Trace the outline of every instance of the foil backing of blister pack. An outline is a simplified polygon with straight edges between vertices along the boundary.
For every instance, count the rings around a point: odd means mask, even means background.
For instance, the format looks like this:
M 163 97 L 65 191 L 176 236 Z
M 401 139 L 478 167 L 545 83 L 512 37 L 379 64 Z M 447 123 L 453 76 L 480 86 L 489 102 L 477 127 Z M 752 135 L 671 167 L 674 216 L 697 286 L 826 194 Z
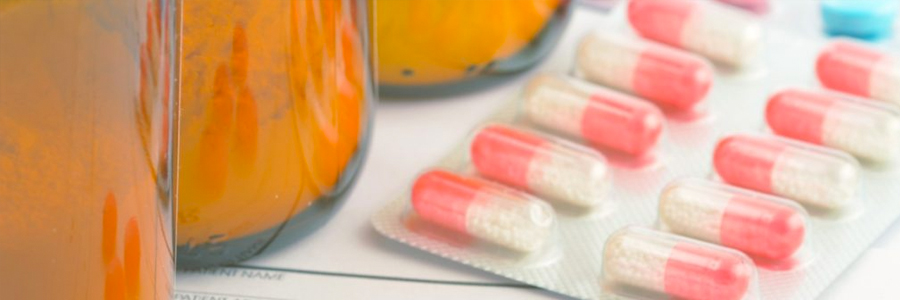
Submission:
M 406 221 L 410 210 L 408 189 L 387 204 L 371 218 L 374 228 L 387 237 L 460 263 L 572 297 L 586 299 L 603 299 L 622 298 L 606 291 L 600 284 L 604 243 L 613 232 L 628 225 L 655 226 L 659 194 L 666 185 L 679 178 L 704 178 L 718 181 L 712 168 L 712 154 L 717 141 L 725 136 L 738 133 L 768 133 L 764 119 L 765 104 L 771 94 L 788 87 L 821 89 L 815 75 L 815 58 L 826 41 L 803 38 L 772 27 L 766 29 L 765 46 L 758 60 L 745 70 L 737 71 L 717 66 L 715 82 L 706 100 L 708 116 L 691 122 L 669 119 L 658 149 L 658 164 L 642 169 L 613 168 L 613 187 L 609 196 L 612 205 L 604 210 L 585 214 L 558 212 L 558 226 L 552 247 L 527 256 L 515 255 L 488 247 L 470 247 L 467 243 L 424 234 Z M 759 266 L 759 298 L 764 299 L 813 299 L 841 274 L 900 214 L 900 167 L 864 165 L 858 194 L 860 209 L 836 216 L 812 214 L 804 251 L 795 264 L 787 267 Z M 574 49 L 581 38 L 591 30 L 617 31 L 625 35 L 635 36 L 624 19 L 621 6 L 610 15 L 582 10 L 576 12 L 570 28 L 553 54 L 543 66 L 543 71 L 573 75 Z M 435 166 L 467 174 L 474 174 L 467 160 L 467 139 Z M 517 117 L 520 94 L 486 123 L 501 122 L 530 126 Z

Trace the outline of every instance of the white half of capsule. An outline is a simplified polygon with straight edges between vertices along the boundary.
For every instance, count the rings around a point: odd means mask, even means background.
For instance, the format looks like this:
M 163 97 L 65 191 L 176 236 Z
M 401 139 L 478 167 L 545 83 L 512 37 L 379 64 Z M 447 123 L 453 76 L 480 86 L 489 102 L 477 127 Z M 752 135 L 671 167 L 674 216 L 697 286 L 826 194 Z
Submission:
M 476 198 L 466 211 L 466 230 L 472 236 L 486 240 L 508 248 L 524 252 L 532 252 L 543 247 L 551 235 L 551 229 L 555 219 L 553 209 L 545 203 L 531 198 L 518 196 L 489 189 L 486 189 L 477 193 Z
M 900 58 L 893 56 L 887 56 L 877 64 L 871 72 L 869 84 L 869 89 L 870 97 L 881 100 L 890 102 L 896 105 L 900 105 Z
M 836 102 L 827 112 L 822 126 L 822 145 L 842 150 L 865 160 L 879 163 L 897 160 L 900 155 L 900 113 L 895 109 L 887 107 L 862 103 L 857 99 Z
M 646 46 L 640 42 L 623 36 L 602 31 L 597 31 L 585 36 L 578 47 L 576 57 L 576 70 L 581 76 L 590 81 L 603 84 L 614 88 L 631 92 L 635 91 L 633 85 L 636 67 L 641 58 L 641 54 Z
M 577 149 L 563 145 L 558 142 L 551 142 L 541 149 L 537 151 L 529 164 L 527 178 L 529 188 L 540 196 L 569 203 L 573 205 L 584 207 L 596 207 L 602 204 L 611 186 L 611 179 L 608 164 L 602 156 L 589 154 Z
M 771 187 L 774 193 L 797 201 L 803 204 L 829 209 L 837 209 L 851 207 L 855 200 L 855 195 L 859 181 L 860 172 L 858 163 L 846 154 L 842 155 L 823 149 L 809 150 L 816 146 L 799 146 L 792 143 L 777 158 L 772 171 Z
M 525 89 L 523 110 L 528 119 L 537 124 L 566 134 L 573 137 L 580 137 L 582 133 L 583 116 L 590 102 L 590 95 L 586 91 L 578 89 L 566 81 L 551 75 L 544 74 L 537 76 L 529 82 Z
M 761 50 L 763 39 L 763 29 L 761 24 L 754 16 L 736 9 L 710 3 L 702 3 L 688 18 L 682 30 L 680 39 L 684 48 L 702 55 L 719 62 L 738 67 L 745 66 L 755 58 Z
M 689 236 L 714 243 L 721 243 L 721 235 L 720 231 L 724 214 L 729 203 L 730 197 L 719 193 L 711 193 L 703 189 L 677 184 L 665 188 L 659 200 L 659 217 L 661 224 L 669 231 L 680 234 L 689 233 Z
M 664 292 L 666 279 L 665 273 L 668 261 L 673 249 L 677 245 L 677 241 L 668 239 L 654 238 L 641 234 L 635 234 L 631 230 L 617 232 L 608 239 L 605 246 L 603 256 L 603 273 L 604 279 L 612 283 L 625 285 L 651 291 Z

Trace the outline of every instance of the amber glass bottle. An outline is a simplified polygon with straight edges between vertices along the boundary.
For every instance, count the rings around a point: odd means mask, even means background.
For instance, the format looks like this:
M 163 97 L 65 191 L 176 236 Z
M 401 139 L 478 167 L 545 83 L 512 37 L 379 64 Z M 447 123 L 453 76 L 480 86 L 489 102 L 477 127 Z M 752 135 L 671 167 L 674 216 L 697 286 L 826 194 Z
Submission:
M 564 29 L 572 5 L 570 0 L 390 0 L 375 2 L 377 19 L 375 23 L 377 41 L 378 77 L 382 95 L 421 98 L 425 95 L 454 94 L 496 83 L 530 67 L 550 52 Z
M 169 299 L 172 294 L 174 261 L 173 252 L 173 137 L 178 102 L 174 87 L 177 55 L 178 0 L 46 0 L 36 1 L 0 0 L 0 299 Z
M 233 263 L 250 257 L 265 249 L 277 237 L 293 237 L 312 231 L 319 221 L 328 217 L 358 171 L 366 143 L 372 100 L 367 34 L 367 1 L 345 0 L 321 1 L 194 0 L 183 2 L 182 109 L 178 225 L 178 267 L 206 266 Z

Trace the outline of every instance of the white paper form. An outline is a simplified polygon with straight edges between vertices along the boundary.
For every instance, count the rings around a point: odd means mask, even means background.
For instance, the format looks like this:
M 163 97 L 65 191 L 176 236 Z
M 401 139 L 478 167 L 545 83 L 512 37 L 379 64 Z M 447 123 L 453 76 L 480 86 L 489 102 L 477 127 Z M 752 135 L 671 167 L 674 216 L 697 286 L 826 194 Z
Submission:
M 394 198 L 421 171 L 438 160 L 467 135 L 474 126 L 488 117 L 514 96 L 534 70 L 497 87 L 459 97 L 415 100 L 383 100 L 377 107 L 370 153 L 360 177 L 342 209 L 328 223 L 315 233 L 300 241 L 278 240 L 263 254 L 240 264 L 241 267 L 178 273 L 175 299 L 208 300 L 385 299 L 565 299 L 559 295 L 532 288 L 400 244 L 378 235 L 370 224 L 370 216 L 387 201 Z M 854 268 L 840 279 L 840 286 L 827 291 L 826 299 L 842 299 L 874 281 L 870 277 L 900 279 L 900 266 L 865 262 L 891 258 L 900 263 L 900 250 L 880 250 L 866 254 Z M 536 69 L 566 70 L 578 37 L 571 32 L 581 32 L 601 12 L 576 8 L 567 32 L 552 58 Z M 881 240 L 900 241 L 900 224 Z M 895 295 L 890 299 L 900 299 L 900 290 L 879 295 Z M 885 242 L 884 246 L 895 245 L 900 249 L 900 242 Z

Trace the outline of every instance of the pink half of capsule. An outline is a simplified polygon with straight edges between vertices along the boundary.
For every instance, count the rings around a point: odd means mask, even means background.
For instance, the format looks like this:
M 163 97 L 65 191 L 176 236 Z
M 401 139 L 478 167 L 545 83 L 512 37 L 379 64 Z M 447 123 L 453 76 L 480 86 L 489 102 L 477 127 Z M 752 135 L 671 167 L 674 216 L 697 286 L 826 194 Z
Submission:
M 806 217 L 801 208 L 792 203 L 778 200 L 765 195 L 754 193 L 750 191 L 698 180 L 681 180 L 671 184 L 665 188 L 660 197 L 659 208 L 659 221 L 663 227 L 674 233 L 722 245 L 742 251 L 752 256 L 773 260 L 782 260 L 790 257 L 799 249 L 805 239 Z
M 776 134 L 790 138 L 842 150 L 867 161 L 880 162 L 894 161 L 900 153 L 900 115 L 896 109 L 864 102 L 833 93 L 810 91 L 795 89 L 787 89 L 772 96 L 767 104 L 766 119 L 769 126 Z
M 846 208 L 853 202 L 859 178 L 859 165 L 851 156 L 812 145 L 799 145 L 770 137 L 736 135 L 725 138 L 718 143 L 714 155 L 714 167 L 721 178 L 729 184 L 791 199 L 805 205 L 831 210 Z
M 711 87 L 713 79 L 712 67 L 701 58 L 689 53 L 656 44 L 647 43 L 604 32 L 595 32 L 584 37 L 578 49 L 577 58 L 577 68 L 584 78 L 593 82 L 629 92 L 653 102 L 663 108 L 677 110 L 692 110 L 705 98 Z
M 700 8 L 696 2 L 676 0 L 672 1 L 642 0 L 633 0 L 629 3 L 628 10 L 628 17 L 631 24 L 641 35 L 651 39 L 675 46 L 683 47 L 682 37 L 682 33 L 686 28 L 687 23 Z
M 655 147 L 661 135 L 663 124 L 663 115 L 656 107 L 642 100 L 605 88 L 593 86 L 589 92 L 562 78 L 550 75 L 538 75 L 528 85 L 523 105 L 523 110 L 529 120 L 543 127 L 572 136 L 579 137 L 598 147 L 610 149 L 631 155 L 639 156 L 649 152 Z
M 491 179 L 532 192 L 544 198 L 584 207 L 592 207 L 601 204 L 610 186 L 610 178 L 608 166 L 605 159 L 599 154 L 588 149 L 581 149 L 523 130 L 503 125 L 489 125 L 477 131 L 471 143 L 470 156 L 473 164 L 480 173 Z
M 657 232 L 639 228 L 629 227 L 613 234 L 607 241 L 604 249 L 603 278 L 610 283 L 632 289 L 644 290 L 654 293 L 663 293 L 679 299 L 702 300 L 733 300 L 744 299 L 749 292 L 752 283 L 755 279 L 755 267 L 747 257 L 731 250 L 698 243 Z
M 540 248 L 546 243 L 555 220 L 553 209 L 541 201 L 480 179 L 458 175 L 444 170 L 433 170 L 420 175 L 415 182 L 412 189 L 411 198 L 413 209 L 419 217 L 429 222 L 457 232 L 469 235 L 516 251 L 531 252 Z
M 900 60 L 894 57 L 849 41 L 839 40 L 824 48 L 817 59 L 816 70 L 819 79 L 823 86 L 831 89 L 864 97 L 887 101 L 900 105 Z
M 762 27 L 752 16 L 728 7 L 689 0 L 632 0 L 628 6 L 628 19 L 633 28 L 644 37 L 677 47 L 684 48 L 719 62 L 738 67 L 745 65 L 757 55 L 762 43 Z

